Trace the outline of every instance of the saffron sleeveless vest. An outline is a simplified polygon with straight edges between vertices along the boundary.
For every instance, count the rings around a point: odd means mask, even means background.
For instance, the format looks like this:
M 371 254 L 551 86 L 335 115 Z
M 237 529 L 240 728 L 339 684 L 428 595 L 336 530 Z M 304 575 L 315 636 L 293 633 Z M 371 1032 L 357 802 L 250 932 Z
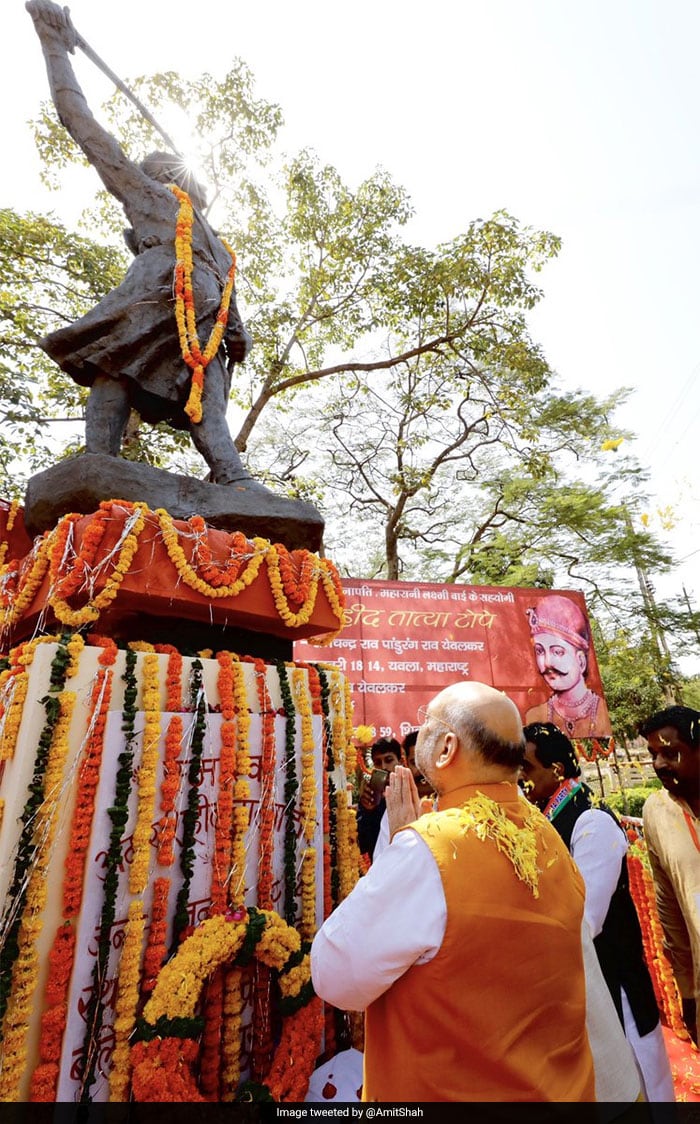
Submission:
M 438 865 L 447 906 L 445 937 L 436 956 L 426 964 L 413 966 L 366 1010 L 364 1100 L 487 1102 L 592 1101 L 595 1097 L 593 1067 L 585 1026 L 585 985 L 580 936 L 584 896 L 583 882 L 556 831 L 543 817 L 536 816 L 539 897 L 520 881 L 509 858 L 490 840 L 462 832 L 456 810 L 422 817 L 412 826 L 428 846 Z M 514 784 L 467 786 L 452 794 L 456 806 L 480 792 L 498 802 L 513 823 L 522 827 L 525 803 Z

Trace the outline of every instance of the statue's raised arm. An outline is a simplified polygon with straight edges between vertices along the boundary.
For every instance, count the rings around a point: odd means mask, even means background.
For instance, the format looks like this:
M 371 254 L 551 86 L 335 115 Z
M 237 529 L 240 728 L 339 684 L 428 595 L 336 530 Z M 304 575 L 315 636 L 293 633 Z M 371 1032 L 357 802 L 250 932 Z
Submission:
M 79 41 L 67 10 L 48 0 L 29 0 L 27 6 L 43 48 L 51 91 L 60 120 L 96 170 L 105 186 L 121 203 L 130 223 L 126 241 L 136 257 L 121 284 L 105 295 L 98 305 L 76 322 L 49 334 L 39 344 L 78 384 L 91 387 L 86 414 L 86 451 L 117 456 L 131 407 L 148 422 L 169 421 L 174 427 L 190 431 L 194 443 L 209 465 L 213 481 L 226 484 L 247 479 L 225 419 L 233 365 L 243 360 L 251 343 L 238 314 L 234 289 L 235 259 L 232 251 L 209 225 L 203 213 L 204 192 L 176 155 L 155 152 L 139 164 L 129 159 L 113 136 L 94 119 L 68 58 Z M 188 301 L 196 310 L 196 332 L 193 336 L 183 309 Z M 188 244 L 176 246 L 176 226 Z
M 63 8 L 49 0 L 28 0 L 26 7 L 32 18 L 41 43 L 46 65 L 52 99 L 61 122 L 95 168 L 107 189 L 128 209 L 132 205 L 134 193 L 142 189 L 144 172 L 128 158 L 116 140 L 93 116 L 77 79 L 69 56 L 74 53 L 78 38 L 67 8 Z

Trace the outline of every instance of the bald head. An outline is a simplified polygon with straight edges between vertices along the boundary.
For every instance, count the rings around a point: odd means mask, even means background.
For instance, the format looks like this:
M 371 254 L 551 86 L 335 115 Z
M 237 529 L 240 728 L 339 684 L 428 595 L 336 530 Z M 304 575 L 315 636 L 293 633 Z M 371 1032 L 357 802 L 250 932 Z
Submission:
M 521 718 L 516 706 L 505 694 L 488 685 L 475 682 L 461 682 L 444 689 L 428 705 L 425 725 L 421 728 L 415 761 L 440 794 L 464 784 L 516 779 L 523 757 L 524 744 Z
M 470 725 L 476 722 L 482 726 L 487 733 L 506 742 L 519 743 L 522 739 L 522 723 L 517 707 L 504 693 L 488 685 L 477 682 L 461 682 L 450 686 L 438 694 L 430 705 L 429 712 L 444 718 L 447 714 L 459 734 L 459 726 L 465 722 Z

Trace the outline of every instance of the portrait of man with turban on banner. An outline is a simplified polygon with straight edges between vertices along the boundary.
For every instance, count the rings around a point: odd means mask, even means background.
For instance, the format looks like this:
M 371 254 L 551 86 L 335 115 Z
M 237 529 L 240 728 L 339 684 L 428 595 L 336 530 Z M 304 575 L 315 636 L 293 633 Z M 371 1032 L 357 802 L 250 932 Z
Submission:
M 527 613 L 537 667 L 540 674 L 552 692 L 550 698 L 526 712 L 525 723 L 549 722 L 554 724 L 571 739 L 611 735 L 610 717 L 604 699 L 587 685 L 586 678 L 588 671 L 591 642 L 589 625 L 584 613 L 574 601 L 562 595 L 553 594 L 543 598 L 534 606 L 527 609 Z

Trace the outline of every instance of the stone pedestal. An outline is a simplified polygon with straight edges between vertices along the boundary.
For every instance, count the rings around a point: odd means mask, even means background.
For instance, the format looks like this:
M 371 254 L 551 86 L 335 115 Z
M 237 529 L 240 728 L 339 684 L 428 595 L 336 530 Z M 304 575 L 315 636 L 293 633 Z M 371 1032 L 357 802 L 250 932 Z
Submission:
M 292 549 L 304 549 L 314 552 L 321 548 L 324 523 L 318 511 L 309 503 L 278 496 L 251 477 L 226 487 L 108 455 L 87 453 L 60 462 L 31 478 L 25 496 L 24 521 L 29 534 L 36 535 L 54 527 L 60 518 L 69 513 L 89 514 L 97 509 L 102 501 L 116 498 L 145 503 L 153 510 L 163 507 L 173 518 L 185 520 L 195 514 L 200 515 L 208 525 L 229 532 L 240 531 L 249 536 L 261 536 Z

